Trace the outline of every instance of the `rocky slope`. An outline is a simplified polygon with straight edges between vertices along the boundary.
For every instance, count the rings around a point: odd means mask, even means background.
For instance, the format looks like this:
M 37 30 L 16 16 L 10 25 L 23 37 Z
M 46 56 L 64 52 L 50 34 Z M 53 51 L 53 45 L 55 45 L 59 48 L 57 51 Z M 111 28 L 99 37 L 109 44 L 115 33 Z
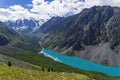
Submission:
M 118 7 L 102 6 L 104 7 L 97 6 L 95 6 L 89 9 L 85 9 L 81 12 L 79 14 L 64 18 L 65 17 L 59 17 L 53 18 L 51 19 L 40 27 L 40 29 L 33 33 L 35 34 L 40 37 L 41 37 L 41 40 L 45 48 L 52 49 L 59 51 L 64 55 L 77 56 L 91 61 L 102 64 L 114 66 L 120 66 L 120 61 L 119 63 L 120 57 L 120 16 L 120 8 Z

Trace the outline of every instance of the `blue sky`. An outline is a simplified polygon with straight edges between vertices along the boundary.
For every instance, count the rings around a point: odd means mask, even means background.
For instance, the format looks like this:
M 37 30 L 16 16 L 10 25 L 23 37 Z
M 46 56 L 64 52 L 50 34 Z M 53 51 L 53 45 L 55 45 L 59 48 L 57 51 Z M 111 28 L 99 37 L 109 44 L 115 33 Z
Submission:
M 4 7 L 4 8 L 14 5 L 23 5 L 21 6 L 26 7 L 26 4 L 32 4 L 32 1 L 30 0 L 0 0 L 0 7 Z
M 13 5 L 20 5 L 26 8 L 30 8 L 26 5 L 28 4 L 32 4 L 32 0 L 0 0 L 0 8 L 6 8 Z M 49 1 L 50 2 L 54 0 L 46 0 L 44 1 Z
M 6 8 L 13 5 L 20 5 L 26 8 L 30 8 L 26 5 L 28 4 L 32 4 L 32 0 L 0 0 L 0 8 Z M 43 1 L 47 1 L 50 2 L 54 0 L 45 0 Z

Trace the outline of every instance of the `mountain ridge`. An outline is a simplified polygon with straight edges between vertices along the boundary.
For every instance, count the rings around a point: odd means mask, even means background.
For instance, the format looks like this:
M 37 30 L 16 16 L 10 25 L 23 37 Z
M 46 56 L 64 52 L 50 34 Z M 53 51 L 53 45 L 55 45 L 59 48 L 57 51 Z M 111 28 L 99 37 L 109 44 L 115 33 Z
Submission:
M 20 32 L 25 34 L 29 34 L 37 30 L 37 28 L 38 30 L 40 26 L 45 22 L 47 21 L 43 19 L 39 20 L 31 19 L 19 19 L 15 21 L 12 21 L 8 20 L 10 21 L 5 21 L 4 24 L 9 27 Z
M 119 59 L 120 55 L 119 57 L 120 51 L 119 52 L 120 46 L 120 37 L 119 39 L 120 33 L 119 35 L 120 26 L 119 21 L 120 23 L 120 18 L 119 13 L 120 15 L 120 9 L 119 7 L 101 6 L 94 6 L 94 7 L 87 9 L 85 9 L 78 14 L 69 17 L 63 18 L 65 17 L 61 17 L 53 18 L 51 19 L 40 27 L 41 28 L 34 33 L 37 34 L 42 34 L 41 40 L 45 48 L 46 48 L 58 51 L 63 53 L 64 55 L 77 56 L 91 61 L 102 64 L 114 66 L 120 66 Z

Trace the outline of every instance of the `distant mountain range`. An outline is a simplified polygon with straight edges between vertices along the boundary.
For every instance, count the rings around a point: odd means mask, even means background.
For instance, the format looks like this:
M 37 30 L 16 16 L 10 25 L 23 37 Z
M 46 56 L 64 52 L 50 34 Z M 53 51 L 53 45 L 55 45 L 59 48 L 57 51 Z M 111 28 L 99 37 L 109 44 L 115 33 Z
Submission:
M 17 32 L 12 29 L 7 27 L 7 26 L 4 25 L 4 23 L 0 22 L 0 45 L 3 46 L 8 44 L 9 43 L 19 41 L 22 39 L 22 35 L 21 35 Z
M 50 49 L 52 49 L 60 52 L 65 55 L 73 56 L 77 56 L 94 62 L 107 65 L 116 66 L 120 66 L 120 25 L 120 8 L 118 7 L 102 6 L 104 7 L 97 6 L 95 6 L 89 9 L 85 9 L 81 12 L 78 14 L 68 17 L 54 17 L 49 20 L 44 24 L 36 31 L 35 30 L 34 35 L 41 36 L 41 40 L 45 48 Z
M 38 30 L 40 26 L 45 22 L 47 22 L 45 20 L 41 19 L 42 20 L 29 19 L 30 20 L 26 19 L 18 19 L 20 20 L 12 21 L 8 21 L 4 22 L 5 26 L 6 24 L 7 26 L 12 28 L 22 33 L 28 34 L 33 32 L 37 30 L 37 28 Z
M 13 29 L 7 26 L 2 22 L 0 22 L 0 53 L 10 53 L 8 54 L 17 53 L 21 53 L 19 54 L 24 53 L 28 53 L 30 51 L 35 52 L 33 51 L 37 52 L 38 50 L 38 45 L 39 47 L 38 43 L 38 39 L 37 39 L 33 37 L 22 34 L 17 31 L 16 31 Z

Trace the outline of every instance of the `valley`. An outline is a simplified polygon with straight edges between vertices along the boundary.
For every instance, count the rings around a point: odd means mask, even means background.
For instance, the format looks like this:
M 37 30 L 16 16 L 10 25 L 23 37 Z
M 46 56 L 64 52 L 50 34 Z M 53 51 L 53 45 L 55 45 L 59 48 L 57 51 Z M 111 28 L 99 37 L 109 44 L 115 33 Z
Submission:
M 32 18 L 30 20 L 28 19 L 21 19 L 14 21 L 16 22 L 10 21 L 8 21 L 4 22 L 0 21 L 0 80 L 120 80 L 120 25 L 120 7 L 102 6 L 92 6 L 94 7 L 84 9 L 79 13 L 74 15 L 68 16 L 63 17 L 55 16 L 50 19 L 45 21 L 41 19 L 39 21 Z

